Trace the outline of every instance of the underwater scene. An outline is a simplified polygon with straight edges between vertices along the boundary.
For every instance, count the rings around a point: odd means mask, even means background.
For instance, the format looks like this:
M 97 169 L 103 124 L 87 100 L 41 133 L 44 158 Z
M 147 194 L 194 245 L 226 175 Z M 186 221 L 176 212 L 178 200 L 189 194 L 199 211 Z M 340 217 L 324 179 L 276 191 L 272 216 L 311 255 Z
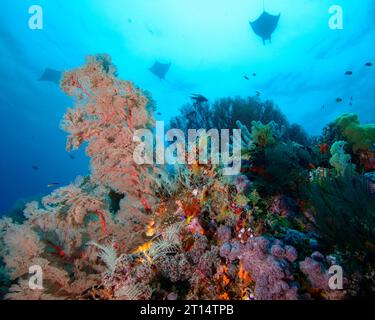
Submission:
M 348 300 L 375 297 L 375 19 L 375 1 L 371 0 L 78 0 L 7 0 L 1 2 L 0 37 L 0 150 L 0 300 Z

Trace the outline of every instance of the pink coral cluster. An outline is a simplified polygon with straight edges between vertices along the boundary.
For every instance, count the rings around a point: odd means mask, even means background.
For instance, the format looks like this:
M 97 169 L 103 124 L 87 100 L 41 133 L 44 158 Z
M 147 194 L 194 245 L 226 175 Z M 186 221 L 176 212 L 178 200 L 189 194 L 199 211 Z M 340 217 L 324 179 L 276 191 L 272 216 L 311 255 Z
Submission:
M 28 274 L 28 268 L 34 264 L 42 267 L 45 279 L 51 284 L 39 298 L 48 298 L 49 293 L 56 296 L 56 285 L 60 288 L 57 295 L 65 298 L 82 294 L 99 283 L 111 259 L 109 255 L 104 261 L 97 255 L 97 251 L 91 243 L 100 243 L 102 247 L 112 243 L 113 248 L 122 252 L 129 252 L 143 242 L 143 235 L 153 203 L 153 174 L 148 166 L 137 166 L 133 160 L 133 133 L 138 128 L 145 128 L 153 124 L 149 102 L 145 95 L 130 82 L 116 79 L 116 69 L 107 55 L 88 56 L 85 66 L 65 73 L 61 85 L 62 89 L 75 100 L 75 108 L 68 109 L 61 126 L 69 133 L 67 145 L 68 150 L 80 147 L 84 142 L 88 142 L 87 153 L 91 158 L 92 175 L 56 190 L 38 202 L 28 203 L 24 211 L 25 222 L 19 225 L 8 219 L 0 220 L 1 252 L 7 271 L 13 280 L 21 279 L 10 288 L 9 298 L 14 299 L 35 297 L 34 293 L 30 291 L 22 277 Z M 120 195 L 117 213 L 111 212 L 111 195 L 112 190 Z
M 88 142 L 87 153 L 91 160 L 92 178 L 100 184 L 107 186 L 120 193 L 138 196 L 142 193 L 146 197 L 152 193 L 149 166 L 134 166 L 133 153 L 135 146 L 133 136 L 135 129 L 145 128 L 153 125 L 153 119 L 149 109 L 149 102 L 145 95 L 130 82 L 121 80 L 116 77 L 116 69 L 112 64 L 109 55 L 88 56 L 86 64 L 82 67 L 65 73 L 61 85 L 62 89 L 77 102 L 75 108 L 68 110 L 62 123 L 62 128 L 69 133 L 67 145 L 68 150 L 75 149 L 81 146 L 84 142 Z M 148 202 L 143 199 L 145 207 Z
M 4 255 L 5 265 L 13 280 L 19 280 L 11 287 L 7 299 L 31 299 L 36 298 L 35 291 L 29 289 L 28 283 L 24 281 L 24 276 L 28 275 L 29 267 L 34 265 L 42 267 L 44 282 L 49 284 L 39 298 L 45 299 L 54 294 L 55 287 L 60 288 L 57 297 L 64 298 L 78 294 L 98 283 L 100 279 L 101 266 L 96 264 L 91 265 L 96 259 L 91 249 L 85 247 L 85 240 L 89 234 L 92 240 L 98 241 L 103 237 L 100 224 L 94 219 L 85 221 L 90 214 L 96 215 L 99 210 L 110 225 L 110 215 L 103 209 L 104 203 L 88 194 L 78 185 L 71 185 L 57 190 L 50 195 L 43 198 L 42 203 L 32 202 L 27 205 L 24 212 L 26 220 L 23 224 L 10 223 L 5 227 L 6 231 L 2 239 L 2 246 L 8 250 L 8 254 Z
M 273 299 L 277 300 L 284 299 L 298 299 L 298 287 L 294 282 L 294 277 L 293 277 L 290 264 L 297 259 L 297 253 L 294 247 L 288 246 L 284 246 L 281 241 L 277 240 L 273 242 L 263 237 L 255 237 L 249 239 L 245 245 L 240 258 L 243 264 L 245 270 L 251 274 L 255 283 L 255 287 L 254 291 L 256 299 Z
M 342 290 L 332 290 L 329 286 L 329 280 L 331 276 L 328 271 L 329 266 L 334 262 L 329 260 L 329 259 L 319 252 L 314 252 L 310 257 L 306 257 L 305 260 L 300 262 L 299 265 L 302 272 L 306 275 L 310 285 L 315 291 L 319 291 L 325 298 L 335 300 L 345 298 L 346 292 Z M 346 282 L 346 278 L 342 280 Z

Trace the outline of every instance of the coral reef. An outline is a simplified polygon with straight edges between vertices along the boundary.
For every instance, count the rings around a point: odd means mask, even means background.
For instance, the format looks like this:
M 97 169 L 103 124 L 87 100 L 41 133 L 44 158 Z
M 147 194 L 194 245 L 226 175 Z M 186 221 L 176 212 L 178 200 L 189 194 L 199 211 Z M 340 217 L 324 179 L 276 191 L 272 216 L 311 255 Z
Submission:
M 109 300 L 156 299 L 164 300 L 189 299 L 250 300 L 273 299 L 344 299 L 352 297 L 374 295 L 375 228 L 374 175 L 371 164 L 373 130 L 371 125 L 360 126 L 355 116 L 345 115 L 326 128 L 321 137 L 312 140 L 296 125 L 291 125 L 271 101 L 262 102 L 259 98 L 222 98 L 211 105 L 207 102 L 184 106 L 180 115 L 171 121 L 171 125 L 184 131 L 190 128 L 240 128 L 242 132 L 243 157 L 241 175 L 226 177 L 220 165 L 193 163 L 162 167 L 136 164 L 133 158 L 135 148 L 133 137 L 136 129 L 153 129 L 153 103 L 150 96 L 130 82 L 118 79 L 116 69 L 108 55 L 88 56 L 85 65 L 64 74 L 60 87 L 74 100 L 74 106 L 67 111 L 60 126 L 68 133 L 67 150 L 87 145 L 86 151 L 91 160 L 90 174 L 35 201 L 27 202 L 21 217 L 6 216 L 0 220 L 0 296 L 9 299 L 102 299 Z M 329 268 L 338 265 L 344 269 L 343 289 L 331 289 Z M 33 289 L 29 286 L 30 266 L 39 266 L 43 272 L 43 289 Z

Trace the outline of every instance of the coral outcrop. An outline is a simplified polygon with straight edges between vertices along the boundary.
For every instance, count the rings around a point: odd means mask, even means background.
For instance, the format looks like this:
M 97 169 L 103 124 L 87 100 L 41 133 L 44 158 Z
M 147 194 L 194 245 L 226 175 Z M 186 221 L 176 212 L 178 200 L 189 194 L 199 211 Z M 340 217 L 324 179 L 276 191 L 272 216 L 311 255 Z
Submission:
M 116 69 L 108 55 L 89 56 L 85 65 L 64 74 L 60 87 L 74 100 L 74 107 L 67 110 L 60 126 L 68 133 L 67 146 L 68 151 L 85 145 L 90 161 L 90 174 L 54 191 L 40 200 L 27 203 L 22 218 L 3 217 L 0 222 L 0 294 L 7 299 L 103 299 L 107 300 L 138 299 L 222 299 L 254 300 L 269 299 L 343 299 L 348 297 L 374 294 L 375 228 L 374 179 L 371 167 L 373 135 L 373 125 L 360 125 L 355 115 L 345 115 L 332 124 L 314 144 L 297 126 L 290 126 L 279 110 L 270 102 L 262 102 L 257 98 L 220 99 L 211 106 L 196 111 L 196 106 L 186 106 L 171 123 L 184 131 L 189 128 L 240 128 L 242 132 L 243 157 L 241 175 L 225 177 L 221 166 L 210 163 L 201 164 L 197 159 L 191 163 L 165 167 L 136 164 L 133 158 L 135 147 L 133 139 L 136 129 L 153 129 L 153 105 L 150 97 L 132 83 L 118 78 Z M 331 275 L 329 271 L 332 266 L 344 269 L 343 288 L 335 289 L 330 288 Z M 30 266 L 42 269 L 43 288 L 30 288 Z

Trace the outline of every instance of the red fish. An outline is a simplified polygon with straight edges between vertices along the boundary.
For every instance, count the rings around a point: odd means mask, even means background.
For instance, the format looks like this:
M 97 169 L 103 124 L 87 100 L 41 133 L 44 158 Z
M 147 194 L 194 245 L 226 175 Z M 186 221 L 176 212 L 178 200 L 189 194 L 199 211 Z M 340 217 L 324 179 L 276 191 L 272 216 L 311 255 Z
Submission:
M 61 257 L 63 258 L 66 255 L 62 248 L 60 246 L 56 245 L 52 242 L 49 240 L 47 240 L 47 243 L 54 249 L 56 254 Z
M 316 168 L 316 166 L 314 164 L 310 163 L 308 165 L 309 168 L 315 170 Z
M 239 215 L 244 211 L 236 205 L 235 204 L 231 204 L 231 208 L 234 214 Z
M 102 230 L 102 231 L 105 236 L 107 232 L 107 228 L 105 218 L 103 212 L 99 210 L 97 210 L 96 213 L 97 213 L 99 217 Z
M 265 174 L 265 166 L 263 165 L 259 165 L 261 166 L 255 166 L 251 167 L 250 171 L 257 174 L 261 176 L 264 176 Z
M 129 117 L 127 123 L 128 121 L 128 125 L 131 131 L 132 129 L 133 131 L 133 120 L 132 111 L 130 108 L 129 113 Z
M 245 222 L 244 224 L 244 220 L 240 219 L 239 219 L 236 225 L 236 229 L 237 231 L 241 230 L 244 226 Z
M 152 212 L 151 211 L 151 207 L 147 204 L 147 202 L 145 198 L 141 198 L 140 200 L 142 205 L 146 211 L 148 213 Z
M 321 144 L 318 146 L 321 154 L 326 154 L 328 151 L 329 145 L 325 143 L 323 144 Z

